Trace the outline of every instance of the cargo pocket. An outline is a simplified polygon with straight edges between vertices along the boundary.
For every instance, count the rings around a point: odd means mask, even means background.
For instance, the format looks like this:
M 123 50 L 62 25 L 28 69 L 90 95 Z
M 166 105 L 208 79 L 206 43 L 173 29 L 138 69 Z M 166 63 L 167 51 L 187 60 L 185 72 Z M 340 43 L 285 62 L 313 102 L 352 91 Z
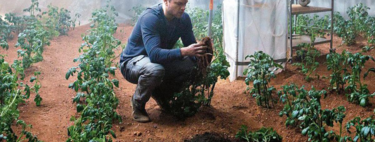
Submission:
M 137 56 L 130 60 L 129 61 L 126 66 L 125 76 L 126 80 L 127 80 L 132 83 L 136 84 L 138 83 L 138 79 L 140 75 L 141 70 L 141 66 L 137 65 L 138 62 L 144 58 L 146 57 L 144 55 L 140 55 L 138 56 Z

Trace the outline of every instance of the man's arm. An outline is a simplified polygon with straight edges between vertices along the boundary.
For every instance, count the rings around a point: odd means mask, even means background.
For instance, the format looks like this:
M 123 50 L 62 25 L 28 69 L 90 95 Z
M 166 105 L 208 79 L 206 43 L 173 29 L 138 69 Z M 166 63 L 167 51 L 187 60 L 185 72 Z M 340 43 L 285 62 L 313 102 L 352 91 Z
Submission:
M 181 51 L 181 55 L 184 56 L 203 56 L 200 54 L 205 53 L 204 49 L 206 49 L 206 47 L 199 44 L 195 44 L 197 43 L 195 38 L 194 33 L 192 29 L 193 27 L 191 21 L 191 20 L 188 14 L 186 14 L 183 20 L 184 20 L 184 25 L 185 23 L 187 27 L 185 32 L 184 30 L 184 34 L 182 34 L 181 39 L 185 47 L 180 49 Z
M 193 28 L 190 17 L 188 17 L 190 16 L 186 14 L 186 17 L 184 17 L 184 20 L 187 27 L 185 32 L 184 33 L 181 37 L 181 39 L 185 47 L 187 47 L 192 44 L 197 43 L 192 29 Z
M 141 28 L 142 36 L 145 48 L 148 55 L 151 61 L 151 62 L 158 63 L 165 63 L 181 57 L 181 53 L 180 49 L 162 49 L 161 46 L 161 41 L 160 34 L 157 29 L 160 27 L 158 22 L 159 20 L 157 16 L 151 13 L 144 15 L 141 20 Z

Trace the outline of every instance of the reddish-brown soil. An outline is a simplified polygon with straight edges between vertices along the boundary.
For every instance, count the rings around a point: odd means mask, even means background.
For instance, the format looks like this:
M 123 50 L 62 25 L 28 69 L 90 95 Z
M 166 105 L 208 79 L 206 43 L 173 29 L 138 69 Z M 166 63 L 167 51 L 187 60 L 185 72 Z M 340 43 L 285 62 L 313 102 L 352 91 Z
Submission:
M 117 69 L 115 78 L 120 79 L 120 88 L 115 88 L 115 92 L 120 101 L 117 112 L 123 117 L 123 122 L 113 127 L 117 135 L 116 141 L 122 142 L 129 141 L 182 141 L 193 138 L 196 134 L 214 133 L 233 140 L 236 133 L 242 125 L 246 125 L 252 130 L 257 130 L 263 127 L 272 127 L 283 137 L 284 141 L 306 141 L 307 137 L 301 135 L 299 129 L 293 128 L 288 128 L 284 125 L 286 118 L 277 116 L 279 112 L 283 107 L 281 103 L 276 104 L 275 109 L 267 109 L 257 106 L 254 98 L 251 98 L 249 94 L 244 93 L 246 86 L 242 79 L 232 82 L 225 80 L 220 80 L 215 89 L 215 93 L 212 103 L 212 107 L 204 107 L 194 116 L 182 121 L 168 114 L 163 113 L 152 98 L 147 104 L 146 108 L 150 116 L 153 121 L 149 123 L 139 123 L 132 121 L 131 114 L 131 109 L 129 100 L 135 89 L 135 85 L 127 82 Z M 68 138 L 67 132 L 67 128 L 73 124 L 69 119 L 71 116 L 76 115 L 75 104 L 72 103 L 72 99 L 75 95 L 74 91 L 68 88 L 68 85 L 74 81 L 73 77 L 66 81 L 65 74 L 70 68 L 78 65 L 72 60 L 80 55 L 78 49 L 82 42 L 81 34 L 85 34 L 90 26 L 81 26 L 69 32 L 69 36 L 61 36 L 52 40 L 50 46 L 46 47 L 43 55 L 44 61 L 35 64 L 26 71 L 26 81 L 32 76 L 34 71 L 41 71 L 40 79 L 42 86 L 40 93 L 43 98 L 42 106 L 37 107 L 31 98 L 24 104 L 19 107 L 21 112 L 20 119 L 33 126 L 30 131 L 34 134 L 41 140 L 49 142 L 64 141 Z M 318 89 L 327 89 L 329 84 L 329 72 L 326 68 L 324 55 L 319 60 L 321 64 L 317 71 L 321 78 L 319 79 L 315 78 L 310 82 L 304 81 L 304 75 L 295 67 L 290 64 L 286 64 L 286 70 L 277 75 L 277 78 L 272 80 L 271 84 L 278 89 L 283 85 L 290 83 L 294 83 L 298 85 L 305 85 L 308 90 L 313 86 Z M 371 115 L 375 105 L 364 108 L 348 102 L 343 94 L 329 94 L 326 99 L 322 99 L 322 108 L 329 108 L 337 107 L 341 105 L 345 106 L 347 111 L 344 123 L 357 116 L 363 117 L 367 117 Z M 352 52 L 358 52 L 362 49 L 358 48 L 366 43 L 364 40 L 359 38 L 359 44 L 352 46 L 340 46 L 341 42 L 341 38 L 335 37 L 334 47 L 336 47 L 338 52 L 347 49 Z M 12 63 L 17 57 L 17 48 L 14 47 L 17 39 L 12 39 L 9 44 L 11 45 L 9 50 L 0 49 L 0 54 L 5 54 L 8 62 Z M 125 43 L 132 29 L 130 26 L 121 25 L 118 30 L 115 36 Z M 372 84 L 375 79 L 375 74 L 370 74 L 364 81 L 368 86 L 371 92 L 375 92 L 375 84 Z M 324 54 L 328 53 L 329 44 L 317 46 Z M 371 61 L 366 65 L 366 68 L 375 67 L 375 63 Z M 372 50 L 369 54 L 375 56 L 375 50 Z M 337 126 L 333 129 L 338 133 L 339 129 Z M 375 100 L 371 97 L 371 103 L 375 104 Z M 120 54 L 121 47 L 115 52 Z M 118 57 L 115 62 L 119 61 Z

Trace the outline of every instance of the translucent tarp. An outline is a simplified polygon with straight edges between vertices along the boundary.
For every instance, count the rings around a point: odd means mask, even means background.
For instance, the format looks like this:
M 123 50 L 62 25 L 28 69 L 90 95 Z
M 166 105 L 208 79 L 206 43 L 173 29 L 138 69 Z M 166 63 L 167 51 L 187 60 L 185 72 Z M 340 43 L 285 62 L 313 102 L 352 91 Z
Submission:
M 223 12 L 224 34 L 224 46 L 228 61 L 230 62 L 231 66 L 229 70 L 231 74 L 229 79 L 233 82 L 237 77 L 242 76 L 243 71 L 247 66 L 248 61 L 245 60 L 245 56 L 253 54 L 257 51 L 262 51 L 272 56 L 276 60 L 286 60 L 287 44 L 286 40 L 287 40 L 287 0 L 223 0 Z
M 375 16 L 375 0 L 334 0 L 334 11 L 336 12 L 340 12 L 343 16 L 347 18 L 348 17 L 346 13 L 347 9 L 350 7 L 352 7 L 360 3 L 362 3 L 366 6 L 370 7 L 371 9 L 368 11 L 370 16 Z M 330 8 L 331 6 L 331 0 L 311 0 L 309 6 L 313 6 L 324 7 Z M 330 14 L 326 12 L 324 13 L 319 13 L 320 16 Z
M 39 0 L 39 7 L 43 10 L 41 11 L 46 11 L 49 4 L 51 4 L 58 7 L 68 9 L 71 13 L 73 17 L 75 13 L 79 13 L 81 16 L 79 19 L 82 25 L 87 24 L 91 21 L 89 21 L 91 14 L 94 10 L 105 6 L 108 0 Z M 116 19 L 118 23 L 128 23 L 132 22 L 131 20 L 134 15 L 134 10 L 131 9 L 134 7 L 140 7 L 145 8 L 163 2 L 163 0 L 111 0 L 111 4 L 115 7 L 119 15 Z M 4 17 L 5 13 L 11 13 L 9 12 L 16 13 L 22 15 L 24 9 L 30 6 L 32 0 L 0 0 L 0 14 Z M 197 7 L 203 9 L 208 9 L 209 5 L 209 0 L 189 0 L 188 5 L 190 8 Z M 214 0 L 215 7 L 223 2 L 221 0 Z

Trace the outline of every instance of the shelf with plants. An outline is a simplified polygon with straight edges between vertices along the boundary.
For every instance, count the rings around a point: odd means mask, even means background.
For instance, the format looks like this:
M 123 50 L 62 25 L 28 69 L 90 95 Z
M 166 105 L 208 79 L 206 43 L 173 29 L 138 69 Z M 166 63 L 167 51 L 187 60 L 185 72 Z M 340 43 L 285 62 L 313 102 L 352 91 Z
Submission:
M 333 29 L 333 22 L 331 19 L 330 24 L 331 24 L 329 29 L 318 29 L 324 32 L 328 32 L 330 37 L 330 39 L 328 39 L 323 36 L 315 37 L 315 41 L 312 41 L 310 35 L 300 34 L 301 35 L 295 34 L 297 25 L 297 16 L 303 14 L 307 14 L 323 12 L 329 12 L 331 13 L 331 17 L 333 17 L 334 13 L 334 0 L 331 0 L 331 7 L 327 8 L 328 7 L 323 7 L 307 6 L 305 7 L 297 4 L 293 4 L 293 0 L 291 0 L 290 3 L 289 19 L 290 23 L 289 24 L 288 43 L 288 47 L 290 47 L 290 59 L 292 59 L 293 55 L 293 49 L 299 50 L 298 49 L 299 45 L 304 44 L 304 43 L 314 45 L 326 43 L 330 43 L 330 47 L 332 50 Z M 317 27 L 303 27 L 306 28 L 319 28 Z

